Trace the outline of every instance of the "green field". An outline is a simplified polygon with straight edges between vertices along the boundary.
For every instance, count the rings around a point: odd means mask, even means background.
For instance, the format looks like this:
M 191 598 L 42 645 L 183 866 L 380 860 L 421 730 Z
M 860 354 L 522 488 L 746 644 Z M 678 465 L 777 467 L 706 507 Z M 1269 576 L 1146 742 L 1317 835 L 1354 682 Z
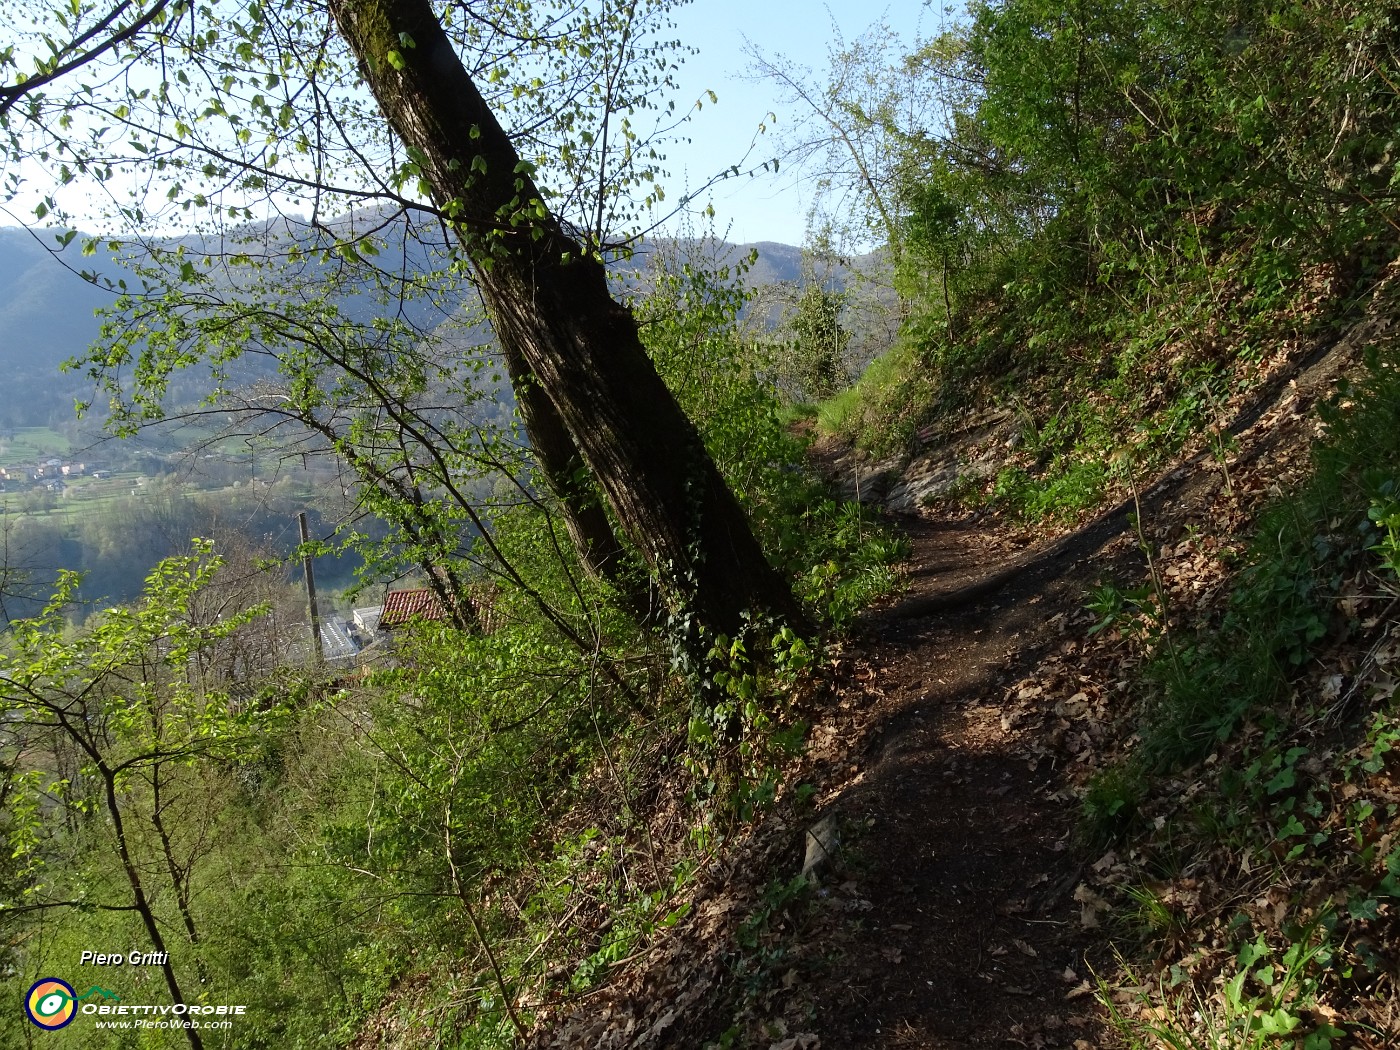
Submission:
M 92 513 L 95 509 L 120 499 L 132 496 L 137 473 L 129 472 L 98 480 L 87 477 L 63 479 L 67 491 L 60 494 L 49 494 L 36 487 L 0 494 L 0 509 L 7 513 L 49 520 L 69 521 L 78 516 Z
M 117 473 L 99 480 L 84 476 L 64 479 L 65 491 L 57 494 L 47 492 L 36 486 L 0 493 L 0 513 L 46 521 L 68 524 L 118 502 L 143 495 L 169 495 L 171 489 L 159 481 L 148 479 L 140 486 L 137 479 L 146 477 L 133 471 Z M 181 499 L 223 492 L 229 500 L 247 499 L 247 489 L 242 487 L 182 485 L 174 491 Z M 305 482 L 289 484 L 284 482 L 274 490 L 280 498 L 309 505 L 319 497 L 316 487 Z M 259 489 L 265 499 L 269 493 L 267 489 Z
M 0 429 L 0 466 L 8 467 L 31 466 L 43 459 L 68 455 L 71 447 L 69 439 L 51 428 L 33 427 Z

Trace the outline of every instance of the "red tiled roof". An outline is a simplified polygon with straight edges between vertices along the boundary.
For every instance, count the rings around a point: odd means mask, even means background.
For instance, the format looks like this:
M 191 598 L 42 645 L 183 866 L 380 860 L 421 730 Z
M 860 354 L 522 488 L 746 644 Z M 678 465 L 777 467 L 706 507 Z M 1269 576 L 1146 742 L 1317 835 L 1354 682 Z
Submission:
M 494 584 L 472 586 L 466 598 L 477 619 L 477 625 L 484 634 L 491 634 L 502 624 L 497 605 L 500 589 Z
M 414 618 L 435 621 L 446 619 L 445 611 L 436 595 L 429 588 L 420 588 L 386 593 L 378 626 L 385 629 L 404 625 Z
M 378 623 L 381 629 L 392 629 L 406 624 L 414 617 L 429 621 L 441 621 L 449 618 L 438 596 L 429 587 L 386 593 Z M 499 588 L 493 584 L 478 584 L 469 585 L 467 592 L 462 598 L 464 610 L 472 615 L 476 628 L 489 635 L 498 625 L 497 603 Z

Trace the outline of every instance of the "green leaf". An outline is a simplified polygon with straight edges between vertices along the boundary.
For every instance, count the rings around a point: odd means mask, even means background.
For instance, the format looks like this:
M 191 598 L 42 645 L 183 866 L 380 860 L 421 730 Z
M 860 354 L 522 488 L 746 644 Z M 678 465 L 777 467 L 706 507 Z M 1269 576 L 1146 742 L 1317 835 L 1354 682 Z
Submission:
M 1316 1030 L 1305 1038 L 1303 1042 L 1303 1050 L 1332 1050 L 1332 1039 L 1341 1037 L 1345 1035 L 1345 1031 L 1325 1022 Z
M 1269 950 L 1261 935 L 1255 942 L 1248 943 L 1242 946 L 1238 954 L 1238 962 L 1242 969 L 1247 970 L 1260 960 L 1268 956 Z
M 1261 1013 L 1259 1017 L 1259 1027 L 1261 1032 L 1266 1035 L 1284 1035 L 1294 1030 L 1299 1025 L 1299 1019 L 1284 1008 L 1280 1007 L 1274 1010 Z
M 1293 767 L 1289 766 L 1279 771 L 1266 785 L 1266 792 L 1271 795 L 1279 793 L 1292 787 L 1296 784 L 1296 773 Z
M 1348 902 L 1347 909 L 1349 916 L 1355 920 L 1373 920 L 1379 917 L 1379 902 L 1374 898 L 1356 898 Z

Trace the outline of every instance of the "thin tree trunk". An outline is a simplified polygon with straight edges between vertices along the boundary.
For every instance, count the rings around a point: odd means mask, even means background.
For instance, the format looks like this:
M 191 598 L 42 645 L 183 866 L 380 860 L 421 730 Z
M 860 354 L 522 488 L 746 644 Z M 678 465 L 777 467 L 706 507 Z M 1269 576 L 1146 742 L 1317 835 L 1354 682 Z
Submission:
M 786 582 L 769 566 L 738 503 L 644 350 L 631 312 L 611 300 L 602 263 L 587 256 L 546 209 L 532 177 L 466 71 L 427 0 L 332 0 L 329 8 L 390 125 L 405 143 L 421 153 L 420 167 L 440 208 L 451 217 L 474 266 L 501 345 L 528 365 L 601 486 L 619 523 L 661 582 L 674 606 L 683 607 L 711 629 L 736 633 L 752 613 L 774 614 L 796 624 L 804 620 Z
M 117 797 L 116 776 L 105 764 L 99 764 L 98 769 L 104 784 L 104 798 L 116 840 L 119 858 L 131 892 L 134 904 L 141 918 L 154 951 L 161 953 L 164 960 L 160 967 L 174 1005 L 187 1002 L 178 981 L 164 940 L 127 841 L 122 811 Z M 196 1029 L 187 1027 L 183 1030 L 193 1050 L 203 1050 L 202 1038 Z
M 152 769 L 152 803 L 151 822 L 158 835 L 168 876 L 174 889 L 177 903 L 190 943 L 197 946 L 200 942 L 190 903 L 190 887 L 188 877 L 188 868 L 182 871 L 175 858 L 172 840 L 163 818 L 164 804 L 161 799 L 161 764 L 157 763 Z

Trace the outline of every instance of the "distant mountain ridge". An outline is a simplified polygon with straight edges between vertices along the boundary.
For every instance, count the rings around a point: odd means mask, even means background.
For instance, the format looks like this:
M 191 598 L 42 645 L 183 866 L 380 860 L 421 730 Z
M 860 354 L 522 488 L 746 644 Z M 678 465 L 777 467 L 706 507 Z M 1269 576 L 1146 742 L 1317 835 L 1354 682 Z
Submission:
M 85 349 L 98 335 L 99 323 L 94 314 L 99 307 L 110 304 L 115 296 L 81 279 L 46 248 L 45 241 L 52 243 L 52 232 L 0 227 L 0 426 L 46 425 L 56 410 L 65 409 L 71 418 L 73 402 L 87 386 L 81 376 L 59 375 L 58 364 Z M 82 258 L 74 245 L 62 257 L 76 261 Z
M 82 279 L 77 271 L 94 269 L 94 259 L 80 256 L 77 238 L 61 253 L 54 242 L 55 231 L 0 227 L 0 426 L 44 426 L 71 420 L 74 400 L 90 394 L 90 381 L 81 375 L 59 373 L 60 363 L 83 354 L 99 334 L 100 325 L 94 311 L 113 302 L 115 295 Z M 697 247 L 702 256 L 735 263 L 756 249 L 759 257 L 744 278 L 751 287 L 803 281 L 803 249 L 773 241 L 739 245 L 692 242 L 684 247 Z M 676 240 L 662 239 L 641 246 L 631 260 L 617 264 L 617 268 L 641 270 L 652 250 L 676 246 Z M 110 270 L 115 266 L 108 260 L 96 260 L 100 268 Z

